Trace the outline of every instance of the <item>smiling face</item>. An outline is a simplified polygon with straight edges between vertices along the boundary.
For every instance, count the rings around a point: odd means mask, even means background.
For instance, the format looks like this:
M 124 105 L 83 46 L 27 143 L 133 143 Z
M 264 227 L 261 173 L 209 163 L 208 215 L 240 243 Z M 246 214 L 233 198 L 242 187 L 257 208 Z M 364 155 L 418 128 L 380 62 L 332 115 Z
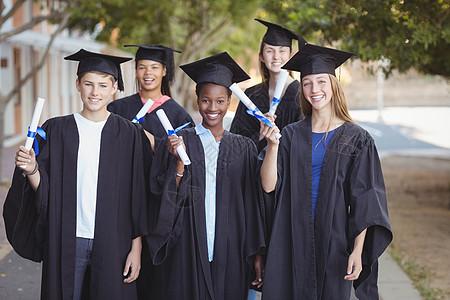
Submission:
M 136 76 L 142 90 L 150 91 L 157 90 L 161 90 L 162 79 L 166 74 L 166 69 L 164 65 L 158 62 L 151 60 L 138 60 L 136 68 Z
M 305 76 L 302 80 L 302 91 L 305 98 L 311 105 L 313 110 L 320 111 L 331 111 L 331 100 L 333 96 L 333 92 L 330 77 L 328 74 L 324 73 L 322 74 L 313 74 Z
M 286 46 L 276 46 L 264 43 L 262 51 L 260 57 L 261 62 L 265 64 L 266 68 L 268 69 L 270 73 L 278 73 L 281 71 L 281 67 L 289 60 L 291 56 L 291 52 L 290 47 Z
M 230 97 L 226 88 L 223 86 L 211 83 L 205 83 L 201 88 L 198 94 L 197 103 L 198 101 L 199 112 L 202 117 L 202 125 L 207 129 L 223 129 L 223 124 L 222 122 L 230 103 Z
M 112 76 L 101 72 L 86 72 L 76 80 L 76 87 L 80 94 L 81 99 L 83 103 L 83 108 L 82 112 L 86 116 L 96 116 L 105 114 L 107 111 L 106 107 L 111 97 L 117 90 L 117 82 L 113 81 Z

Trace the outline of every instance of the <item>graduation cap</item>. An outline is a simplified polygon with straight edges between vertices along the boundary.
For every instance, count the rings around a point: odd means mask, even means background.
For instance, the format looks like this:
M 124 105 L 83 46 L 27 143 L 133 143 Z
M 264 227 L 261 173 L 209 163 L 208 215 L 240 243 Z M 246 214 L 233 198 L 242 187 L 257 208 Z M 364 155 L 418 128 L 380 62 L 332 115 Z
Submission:
M 259 19 L 254 19 L 257 21 L 266 26 L 267 30 L 265 34 L 262 39 L 266 44 L 277 46 L 284 46 L 291 47 L 293 39 L 298 40 L 299 51 L 306 43 L 305 39 L 302 36 L 295 33 L 290 30 L 283 27 L 277 24 L 272 23 Z
M 198 84 L 203 83 L 212 83 L 229 88 L 233 83 L 237 83 L 251 78 L 247 74 L 231 57 L 227 52 L 224 52 L 219 54 L 212 56 L 187 64 L 180 66 L 181 69 L 194 81 Z
M 79 61 L 77 72 L 77 75 L 81 73 L 86 72 L 95 71 L 105 73 L 114 76 L 118 83 L 118 89 L 123 92 L 124 88 L 120 64 L 127 61 L 131 60 L 133 58 L 113 56 L 104 54 L 96 53 L 87 51 L 81 48 L 79 51 L 71 55 L 64 57 L 64 60 Z
M 133 45 L 124 45 L 124 47 L 138 47 L 135 57 L 135 61 L 144 60 L 150 60 L 159 62 L 163 64 L 166 68 L 166 76 L 169 82 L 173 81 L 174 73 L 174 52 L 180 53 L 182 52 L 171 48 L 159 45 L 145 45 L 135 44 Z
M 341 65 L 349 58 L 353 55 L 353 53 L 311 44 L 307 44 L 301 49 L 303 50 L 298 52 L 281 68 L 301 72 L 301 77 L 312 74 L 317 74 L 326 73 L 335 75 L 335 69 Z

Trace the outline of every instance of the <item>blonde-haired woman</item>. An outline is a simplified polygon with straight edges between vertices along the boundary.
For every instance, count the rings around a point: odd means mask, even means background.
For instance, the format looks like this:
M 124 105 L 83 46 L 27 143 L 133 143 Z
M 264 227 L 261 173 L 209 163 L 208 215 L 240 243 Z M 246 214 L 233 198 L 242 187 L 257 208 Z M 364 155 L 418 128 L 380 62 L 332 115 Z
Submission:
M 264 192 L 274 192 L 272 231 L 266 262 L 263 292 L 263 299 L 350 299 L 352 281 L 359 299 L 378 299 L 377 284 L 377 260 L 393 238 L 387 211 L 387 201 L 379 157 L 372 137 L 351 119 L 342 89 L 334 71 L 353 54 L 342 51 L 308 44 L 283 67 L 301 72 L 301 82 L 300 103 L 305 119 L 285 127 L 280 141 L 275 139 L 275 134 L 280 130 L 261 124 L 261 131 L 268 143 L 261 169 L 261 181 Z

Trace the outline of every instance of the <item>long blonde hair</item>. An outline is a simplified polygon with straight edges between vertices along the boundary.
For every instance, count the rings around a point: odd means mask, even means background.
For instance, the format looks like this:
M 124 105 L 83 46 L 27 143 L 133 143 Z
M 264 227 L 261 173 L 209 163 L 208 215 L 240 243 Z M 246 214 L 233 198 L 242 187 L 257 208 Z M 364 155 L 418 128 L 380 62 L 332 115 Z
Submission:
M 337 118 L 347 122 L 355 123 L 351 117 L 349 113 L 346 99 L 341 85 L 337 78 L 333 74 L 328 74 L 331 83 L 331 87 L 333 94 L 331 99 L 331 103 L 334 113 L 331 117 L 332 119 L 336 117 Z M 302 113 L 304 117 L 312 116 L 312 106 L 305 97 L 303 93 L 302 84 L 299 90 L 300 96 L 300 104 Z

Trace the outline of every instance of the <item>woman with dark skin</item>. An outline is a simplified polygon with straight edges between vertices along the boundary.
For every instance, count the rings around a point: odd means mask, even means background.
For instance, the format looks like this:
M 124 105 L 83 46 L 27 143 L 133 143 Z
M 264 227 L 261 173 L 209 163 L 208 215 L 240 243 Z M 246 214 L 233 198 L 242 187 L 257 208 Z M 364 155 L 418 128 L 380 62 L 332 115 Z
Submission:
M 250 277 L 252 266 L 256 268 L 258 284 L 262 284 L 262 260 L 260 255 L 265 246 L 256 177 L 256 164 L 257 154 L 255 145 L 250 139 L 230 133 L 223 128 L 223 119 L 230 103 L 231 91 L 227 88 L 233 83 L 248 79 L 247 75 L 226 52 L 181 67 L 197 84 L 196 90 L 198 107 L 203 121 L 194 128 L 182 130 L 178 133 L 179 137 L 173 135 L 168 137 L 167 145 L 160 144 L 156 152 L 152 168 L 150 185 L 152 194 L 160 199 L 158 209 L 159 213 L 156 224 L 148 239 L 149 247 L 155 265 L 161 264 L 166 272 L 161 276 L 154 299 L 246 299 L 249 284 L 254 278 Z M 185 166 L 175 149 L 180 145 L 184 146 L 192 162 L 189 166 Z M 172 283 L 176 283 L 175 289 Z
M 305 119 L 285 127 L 280 141 L 275 138 L 278 128 L 261 124 L 261 133 L 268 142 L 264 160 L 261 167 L 261 179 L 263 190 L 267 193 L 275 192 L 273 205 L 274 211 L 271 240 L 267 255 L 263 299 L 350 299 L 352 281 L 359 299 L 378 299 L 377 284 L 377 260 L 392 240 L 392 236 L 387 210 L 386 193 L 379 158 L 372 137 L 352 120 L 348 112 L 346 100 L 339 82 L 335 76 L 335 69 L 353 54 L 347 52 L 308 44 L 284 66 L 302 72 L 300 101 Z

